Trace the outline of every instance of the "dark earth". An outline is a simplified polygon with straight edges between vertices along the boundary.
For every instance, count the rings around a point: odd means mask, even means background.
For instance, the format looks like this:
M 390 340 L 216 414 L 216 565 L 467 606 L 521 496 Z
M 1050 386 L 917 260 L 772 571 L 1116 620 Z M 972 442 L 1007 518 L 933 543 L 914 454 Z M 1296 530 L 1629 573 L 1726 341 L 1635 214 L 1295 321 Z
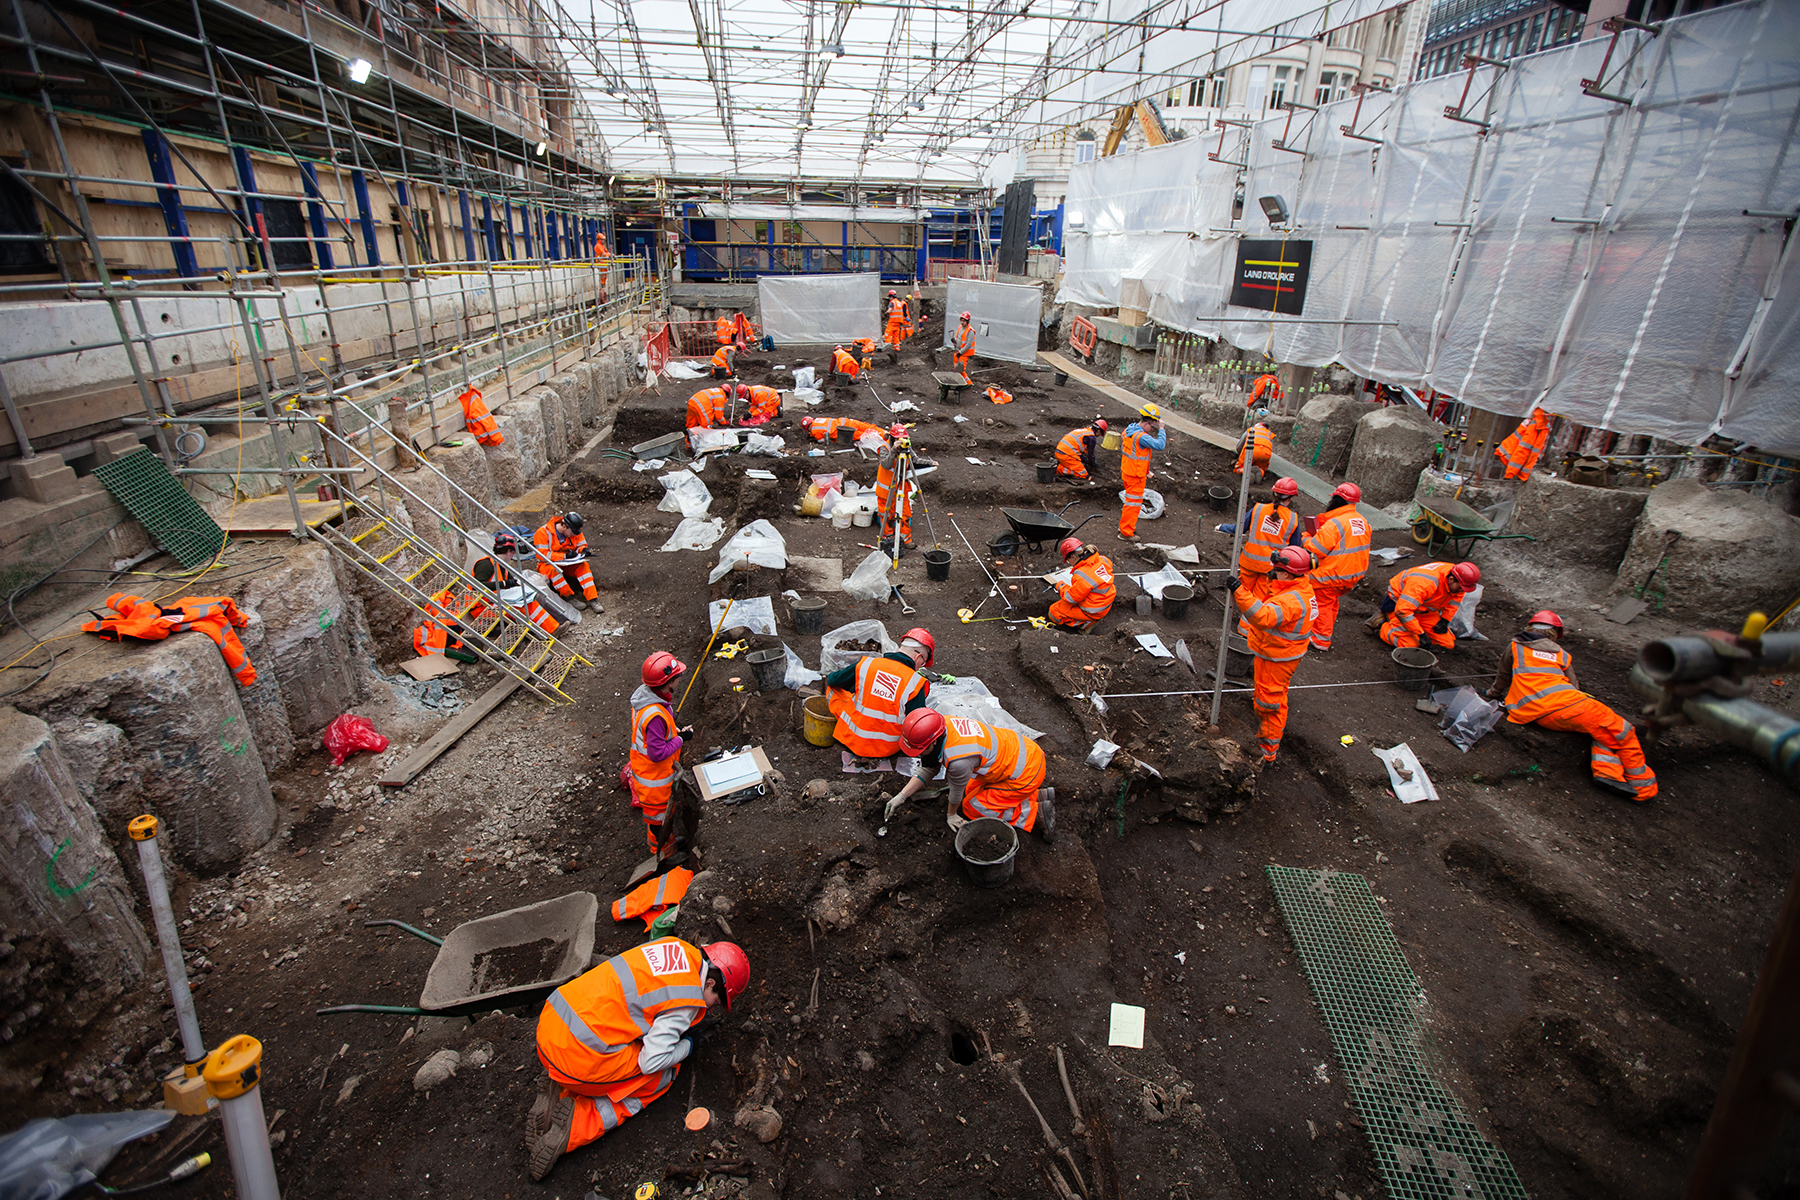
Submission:
M 1133 614 L 1134 584 L 1094 635 L 956 619 L 990 587 L 971 551 L 1007 529 L 998 507 L 1061 510 L 1125 572 L 1157 569 L 1164 555 L 1117 539 L 1117 453 L 1101 455 L 1105 486 L 1038 485 L 1033 472 L 1065 431 L 1126 409 L 1079 384 L 1016 365 L 986 371 L 1016 402 L 940 404 L 925 353 L 936 324 L 892 366 L 877 356 L 873 382 L 813 411 L 887 421 L 876 401 L 913 400 L 916 444 L 937 463 L 914 523 L 919 548 L 953 553 L 948 583 L 928 582 L 918 553 L 897 570 L 917 615 L 825 590 L 827 631 L 859 617 L 935 633 L 940 671 L 981 678 L 1015 717 L 1041 730 L 1058 799 L 1058 841 L 1022 838 L 1010 884 L 981 890 L 955 858 L 939 801 L 919 799 L 877 836 L 894 775 L 844 775 L 838 752 L 804 742 L 796 692 L 758 693 L 747 663 L 704 658 L 708 598 L 774 596 L 785 642 L 816 666 L 820 639 L 792 634 L 783 572 L 734 573 L 709 590 L 716 551 L 657 553 L 680 514 L 658 513 L 656 477 L 603 452 L 677 429 L 693 384 L 670 382 L 625 403 L 607 442 L 565 469 L 555 506 L 583 511 L 606 612 L 570 639 L 597 664 L 570 677 L 577 705 L 553 709 L 516 695 L 405 790 L 325 808 L 328 781 L 373 782 L 368 755 L 334 771 L 316 751 L 282 781 L 284 834 L 236 879 L 178 879 L 204 1030 L 261 1037 L 277 1167 L 286 1197 L 613 1198 L 650 1179 L 720 1197 L 1045 1198 L 1051 1152 L 1024 1088 L 1096 1197 L 1380 1197 L 1385 1189 L 1263 868 L 1271 864 L 1350 871 L 1368 878 L 1426 995 L 1443 1080 L 1539 1200 L 1672 1197 L 1681 1193 L 1800 849 L 1794 796 L 1746 753 L 1697 730 L 1676 731 L 1650 751 L 1662 794 L 1640 805 L 1592 785 L 1584 738 L 1504 725 L 1464 755 L 1393 681 L 1388 653 L 1360 627 L 1393 568 L 1379 566 L 1345 604 L 1333 650 L 1302 662 L 1280 762 L 1259 773 L 1244 755 L 1256 732 L 1248 694 L 1228 694 L 1215 730 L 1209 693 L 1115 700 L 1101 716 L 1083 693 L 1198 692 L 1206 680 L 1135 649 L 1137 631 L 1185 641 L 1203 674 L 1215 659 L 1222 615 L 1218 575 L 1205 576 L 1182 620 Z M 538 1077 L 529 1011 L 465 1021 L 313 1013 L 332 1002 L 415 1003 L 434 949 L 366 917 L 398 918 L 441 936 L 463 921 L 582 889 L 610 905 L 645 852 L 642 825 L 617 785 L 640 661 L 656 647 L 703 666 L 680 719 L 697 724 L 694 750 L 760 744 L 782 776 L 763 798 L 703 809 L 698 883 L 675 932 L 700 943 L 730 935 L 751 957 L 753 983 L 667 1096 L 535 1185 L 527 1182 L 522 1128 Z M 155 1102 L 151 1081 L 178 1060 L 171 1019 L 127 1036 L 141 992 L 106 1006 L 66 980 L 74 1000 L 14 1026 L 9 1061 L 8 1120 Z M 795 515 L 808 476 L 823 467 L 872 485 L 875 465 L 852 450 L 822 459 L 714 457 L 703 475 L 728 531 L 759 516 L 777 523 L 794 554 L 860 562 L 869 533 Z M 1175 432 L 1151 479 L 1170 512 L 1139 527 L 1144 542 L 1197 543 L 1205 567 L 1229 557 L 1206 488 L 1232 482 L 1226 452 Z M 1564 613 L 1583 684 L 1621 711 L 1637 711 L 1624 677 L 1640 640 L 1673 630 L 1649 616 L 1623 630 L 1584 610 Z M 124 1186 L 208 1147 L 222 1163 L 164 1196 L 232 1195 L 215 1124 L 187 1119 L 117 1161 L 105 1182 Z M 1535 599 L 1489 588 L 1476 621 L 1486 637 L 1440 657 L 1439 674 L 1483 687 Z M 1401 806 L 1371 748 L 1411 744 L 1443 799 Z M 64 1069 L 72 1046 L 108 1048 L 129 1090 L 110 1107 Z M 420 1063 L 442 1046 L 494 1055 L 426 1093 L 411 1084 Z M 0 964 L 12 998 L 52 987 L 53 962 L 18 951 Z M 1162 784 L 1083 764 L 1102 735 L 1161 772 Z M 1800 1195 L 1800 1152 L 1791 1136 L 1763 1174 L 1759 1197 Z M 1145 1049 L 1107 1046 L 1110 1003 L 1146 1009 Z M 823 361 L 818 349 L 753 356 L 746 378 L 786 385 L 774 366 Z M 601 913 L 595 952 L 621 951 L 644 934 Z M 986 566 L 1027 578 L 1060 566 L 1049 548 Z M 269 869 L 314 899 L 271 905 L 258 892 Z M 810 448 L 791 406 L 774 425 L 792 450 Z M 1028 578 L 1008 597 L 1040 615 L 1048 597 Z M 216 920 L 208 906 L 229 892 L 250 920 Z M 1791 708 L 1793 684 L 1760 681 L 1759 697 Z M 1087 1123 L 1076 1136 L 1057 1051 Z M 682 1125 L 691 1105 L 714 1114 L 699 1135 Z M 500 821 L 506 842 L 470 834 Z M 1402 530 L 1375 543 L 1416 549 Z M 467 699 L 489 681 L 466 672 Z

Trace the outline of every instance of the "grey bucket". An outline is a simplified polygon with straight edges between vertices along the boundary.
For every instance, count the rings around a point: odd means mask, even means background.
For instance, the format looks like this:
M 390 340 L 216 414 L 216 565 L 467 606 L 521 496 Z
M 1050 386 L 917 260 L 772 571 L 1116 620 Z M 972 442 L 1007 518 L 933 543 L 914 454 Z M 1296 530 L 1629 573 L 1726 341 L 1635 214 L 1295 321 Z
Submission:
M 1214 511 L 1227 511 L 1233 496 L 1231 489 L 1217 485 L 1208 487 L 1208 499 Z
M 1163 607 L 1163 614 L 1166 619 L 1177 620 L 1184 618 L 1193 594 L 1191 587 L 1181 585 L 1169 585 L 1164 588 L 1162 593 Z
M 1055 482 L 1057 464 L 1054 461 L 1036 464 L 1036 474 L 1037 482 L 1041 484 L 1047 484 Z
M 1413 693 L 1422 694 L 1428 693 L 1430 676 L 1437 663 L 1436 655 L 1420 647 L 1399 647 L 1392 650 L 1391 657 L 1395 667 L 1395 680 L 1403 689 Z
M 1232 634 L 1227 641 L 1226 666 L 1227 677 L 1241 678 L 1251 675 L 1253 671 L 1254 656 L 1249 647 L 1247 639 L 1237 634 Z
M 779 691 L 784 685 L 786 670 L 786 650 L 782 647 L 751 652 L 746 658 L 753 670 L 759 691 Z
M 939 550 L 925 551 L 924 559 L 926 566 L 927 578 L 932 581 L 944 581 L 948 580 L 951 552 Z
M 803 598 L 792 602 L 793 621 L 796 633 L 806 635 L 822 635 L 825 615 L 825 600 L 816 598 Z
M 982 887 L 998 887 L 1008 882 L 1012 876 L 1018 845 L 1017 831 L 1008 823 L 992 818 L 980 818 L 967 823 L 956 834 L 954 844 L 956 852 L 963 862 L 973 882 Z M 1009 847 L 1000 858 L 992 861 L 982 861 L 971 857 L 966 850 L 969 842 L 986 833 L 998 833 Z
M 1135 597 L 1135 613 L 1140 616 L 1151 615 L 1153 599 L 1149 593 L 1141 593 Z
M 1054 374 L 1054 384 L 1059 387 L 1064 386 L 1068 383 L 1069 375 L 1065 372 L 1057 370 Z

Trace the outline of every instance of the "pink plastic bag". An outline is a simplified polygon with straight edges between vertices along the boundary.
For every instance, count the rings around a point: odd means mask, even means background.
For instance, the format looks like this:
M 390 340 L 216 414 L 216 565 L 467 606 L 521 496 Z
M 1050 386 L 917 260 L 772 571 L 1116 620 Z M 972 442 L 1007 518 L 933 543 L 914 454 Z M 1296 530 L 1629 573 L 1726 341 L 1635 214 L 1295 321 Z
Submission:
M 346 713 L 332 721 L 323 734 L 323 746 L 332 755 L 332 766 L 340 766 L 347 758 L 360 751 L 366 750 L 376 754 L 388 749 L 389 739 L 375 731 L 373 724 L 368 718 Z

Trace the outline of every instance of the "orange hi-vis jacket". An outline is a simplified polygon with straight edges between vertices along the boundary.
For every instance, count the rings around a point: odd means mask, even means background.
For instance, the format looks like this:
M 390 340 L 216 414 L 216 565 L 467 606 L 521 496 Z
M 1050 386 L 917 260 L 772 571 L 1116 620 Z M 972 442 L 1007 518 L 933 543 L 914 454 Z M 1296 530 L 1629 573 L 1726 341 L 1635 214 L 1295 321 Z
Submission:
M 727 424 L 727 408 L 730 398 L 725 387 L 711 387 L 693 394 L 687 406 L 686 425 L 687 429 L 723 427 Z
M 445 588 L 432 595 L 425 607 L 425 619 L 415 628 L 413 639 L 414 648 L 421 657 L 442 652 L 449 648 L 461 648 L 461 640 L 451 637 L 448 627 L 460 620 L 455 611 L 459 606 L 453 589 Z
M 886 431 L 879 425 L 851 418 L 814 418 L 809 428 L 810 435 L 815 440 L 828 442 L 834 439 L 839 429 L 846 428 L 853 430 L 853 437 L 858 438 L 871 431 L 886 437 Z
M 234 630 L 247 627 L 249 620 L 229 597 L 182 596 L 171 606 L 163 607 L 132 594 L 114 593 L 107 598 L 107 607 L 119 615 L 82 624 L 82 630 L 115 641 L 127 636 L 141 640 L 165 640 L 171 633 L 187 631 L 201 632 L 213 640 L 238 684 L 247 688 L 255 683 L 258 676 Z
M 972 777 L 962 793 L 962 811 L 972 819 L 990 817 L 1027 829 L 1034 827 L 1038 809 L 1036 791 L 1046 775 L 1046 763 L 1042 750 L 1035 742 L 1009 729 L 989 725 L 969 717 L 947 717 L 941 757 L 948 775 L 954 775 L 950 765 L 961 759 L 972 759 Z
M 552 1079 L 567 1086 L 617 1081 L 641 1075 L 638 1060 L 642 1040 L 658 1016 L 674 1010 L 696 1010 L 695 1025 L 704 1018 L 705 961 L 698 947 L 676 938 L 663 938 L 629 949 L 589 971 L 554 992 L 540 1012 L 537 1029 L 537 1053 Z
M 753 423 L 765 423 L 780 415 L 782 403 L 779 390 L 765 386 L 755 385 L 750 388 L 749 401 L 749 421 Z
M 736 351 L 734 346 L 727 344 L 715 351 L 711 358 L 711 366 L 715 371 L 729 373 L 733 370 L 733 361 Z
M 834 349 L 832 359 L 832 371 L 850 378 L 856 378 L 860 370 L 859 360 L 853 355 L 843 349 Z
M 634 889 L 614 903 L 611 910 L 613 919 L 619 923 L 638 916 L 644 920 L 646 929 L 651 928 L 662 913 L 682 900 L 696 873 L 686 868 L 676 867 Z
M 891 345 L 898 345 L 903 340 L 907 321 L 906 304 L 903 298 L 893 297 L 888 300 L 884 338 Z
M 1251 650 L 1258 658 L 1279 663 L 1302 658 L 1310 644 L 1311 620 L 1316 611 L 1316 601 L 1311 580 L 1303 578 L 1259 600 L 1241 585 L 1236 594 L 1242 614 L 1240 629 L 1248 641 Z
M 1104 555 L 1094 553 L 1078 562 L 1072 571 L 1070 582 L 1059 589 L 1059 599 L 1050 608 L 1050 619 L 1061 624 L 1088 626 L 1096 623 L 1108 614 L 1116 598 L 1116 585 L 1111 561 Z
M 1059 442 L 1055 451 L 1055 458 L 1058 464 L 1058 473 L 1081 477 L 1086 477 L 1090 470 L 1090 464 L 1094 456 L 1099 436 L 1090 426 L 1070 431 Z
M 1246 453 L 1258 468 L 1267 468 L 1272 458 L 1274 442 L 1272 431 L 1259 422 L 1250 428 L 1244 436 L 1234 468 L 1234 473 L 1243 473 Z
M 914 669 L 889 657 L 871 655 L 860 660 L 856 666 L 854 691 L 831 688 L 829 695 L 831 710 L 837 718 L 834 736 L 859 757 L 881 758 L 895 753 L 900 744 L 902 723 L 909 703 L 916 697 L 929 693 L 929 682 Z
M 1265 374 L 1255 379 L 1247 401 L 1247 407 L 1255 407 L 1259 405 L 1280 400 L 1284 396 L 1278 377 L 1273 374 Z
M 499 445 L 504 443 L 504 436 L 499 430 L 496 420 L 485 405 L 480 390 L 470 387 L 458 398 L 465 417 L 466 428 L 481 445 Z
M 1239 575 L 1244 578 L 1271 574 L 1273 554 L 1287 543 L 1299 526 L 1299 518 L 1290 508 L 1270 502 L 1261 502 L 1252 507 L 1247 517 L 1237 565 Z
M 1343 589 L 1354 587 L 1366 574 L 1369 566 L 1372 531 L 1368 521 L 1352 505 L 1342 507 L 1320 523 L 1317 534 L 1302 539 L 1302 545 L 1318 562 L 1309 577 L 1315 587 L 1326 586 Z
M 570 560 L 585 560 L 590 550 L 583 534 L 576 532 L 566 539 L 559 538 L 557 532 L 557 519 L 553 517 L 534 532 L 533 542 L 536 553 L 536 562 L 539 572 L 553 581 L 561 577 L 564 563 Z
M 715 339 L 721 345 L 730 344 L 735 339 L 737 332 L 737 321 L 736 316 L 722 316 L 715 319 Z
M 1582 700 L 1585 696 L 1574 682 L 1572 657 L 1552 640 L 1545 638 L 1526 643 L 1515 640 L 1509 647 L 1511 658 L 1511 680 L 1504 702 L 1508 710 L 1508 721 L 1521 724 L 1530 723 Z
M 1144 445 L 1140 439 L 1149 439 L 1151 435 L 1134 425 L 1126 430 L 1121 439 L 1121 477 L 1126 480 L 1144 481 L 1148 479 L 1152 451 L 1148 445 Z
M 1386 594 L 1396 604 L 1389 619 L 1406 631 L 1416 636 L 1431 629 L 1441 620 L 1450 620 L 1461 603 L 1462 593 L 1451 594 L 1447 581 L 1454 564 L 1445 562 L 1435 562 L 1411 568 L 1391 577 Z M 1421 620 L 1422 614 L 1429 619 Z
M 646 729 L 652 718 L 662 716 L 668 734 L 673 735 L 677 728 L 672 710 L 666 702 L 646 685 L 639 687 L 632 697 L 631 737 L 629 767 L 632 783 L 632 805 L 644 811 L 645 819 L 660 818 L 671 798 L 678 767 L 679 753 L 658 762 L 650 757 Z
M 956 338 L 955 355 L 959 361 L 965 361 L 973 356 L 976 348 L 976 333 L 972 322 L 959 325 Z
M 1549 435 L 1549 416 L 1539 407 L 1493 451 L 1506 465 L 1504 477 L 1510 479 L 1528 480 L 1547 443 Z

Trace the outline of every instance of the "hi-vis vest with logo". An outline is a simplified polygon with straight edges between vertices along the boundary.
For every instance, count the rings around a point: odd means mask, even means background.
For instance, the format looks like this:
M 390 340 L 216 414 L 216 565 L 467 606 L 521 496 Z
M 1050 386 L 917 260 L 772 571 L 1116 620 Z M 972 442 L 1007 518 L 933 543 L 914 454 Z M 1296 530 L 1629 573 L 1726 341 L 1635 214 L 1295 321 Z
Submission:
M 698 947 L 676 938 L 665 938 L 634 947 L 592 969 L 553 993 L 541 1012 L 537 1032 L 538 1053 L 553 1076 L 576 1082 L 610 1082 L 638 1075 L 639 1044 L 659 1015 L 678 1009 L 704 1010 L 704 960 Z
M 839 737 L 854 753 L 868 757 L 884 756 L 893 752 L 899 743 L 906 705 L 928 687 L 927 681 L 914 670 L 890 658 L 870 656 L 858 661 L 855 692 L 838 694 L 847 697 L 838 703 L 836 713 L 842 726 Z
M 1253 507 L 1249 516 L 1238 564 L 1240 576 L 1268 574 L 1272 571 L 1272 557 L 1275 551 L 1286 545 L 1299 523 L 1299 518 L 1291 509 L 1268 502 L 1262 502 Z
M 1311 627 L 1318 614 L 1316 597 L 1309 579 L 1299 579 L 1291 586 L 1254 604 L 1246 610 L 1240 627 L 1257 658 L 1275 662 L 1285 662 L 1301 658 L 1309 648 Z M 1273 625 L 1260 625 L 1257 620 L 1272 614 L 1278 618 Z
M 645 731 L 650 720 L 657 716 L 663 717 L 667 734 L 672 735 L 675 730 L 674 718 L 667 704 L 658 699 L 633 710 L 629 767 L 633 782 L 633 804 L 653 815 L 662 811 L 670 799 L 677 770 L 677 756 L 673 755 L 660 762 L 650 759 Z
M 1367 572 L 1372 534 L 1367 520 L 1352 508 L 1323 522 L 1317 534 L 1304 542 L 1307 549 L 1317 556 L 1318 562 L 1310 577 L 1315 585 L 1350 586 L 1361 580 Z
M 1071 579 L 1071 596 L 1075 585 L 1085 582 L 1089 590 L 1079 600 L 1069 599 L 1085 616 L 1096 621 L 1107 615 L 1116 598 L 1116 586 L 1109 562 L 1102 555 L 1094 554 L 1083 560 L 1073 569 Z
M 967 757 L 979 757 L 980 763 L 974 773 L 975 778 L 992 784 L 1022 777 L 1028 763 L 1017 733 L 1011 730 L 990 726 L 971 718 L 952 716 L 947 718 L 943 756 L 945 763 Z
M 1566 707 L 1581 698 L 1582 693 L 1568 681 L 1568 668 L 1573 659 L 1561 648 L 1546 650 L 1515 641 L 1511 644 L 1512 676 L 1505 702 L 1512 720 L 1519 723 L 1527 723 Z

